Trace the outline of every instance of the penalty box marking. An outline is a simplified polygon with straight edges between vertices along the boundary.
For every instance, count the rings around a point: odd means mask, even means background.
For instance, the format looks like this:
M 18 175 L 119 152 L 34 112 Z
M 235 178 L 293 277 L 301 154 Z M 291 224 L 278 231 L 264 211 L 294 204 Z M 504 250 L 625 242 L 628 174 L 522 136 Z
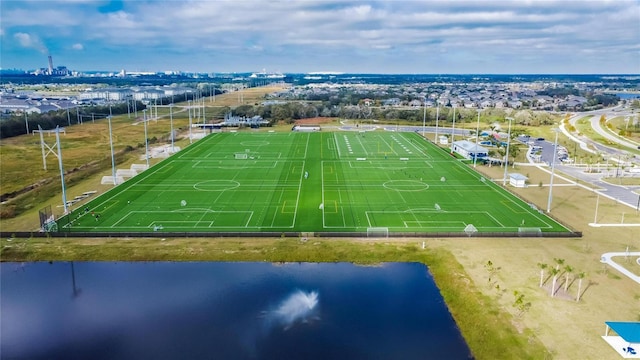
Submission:
M 157 211 L 132 211 L 128 213 L 110 227 L 115 228 L 121 226 L 125 227 L 144 228 L 152 228 L 156 225 L 178 224 L 183 225 L 193 225 L 192 228 L 205 227 L 213 227 L 214 223 L 217 219 L 206 219 L 207 215 L 225 215 L 229 217 L 224 222 L 228 222 L 229 218 L 242 218 L 237 214 L 244 214 L 248 215 L 247 220 L 242 223 L 235 225 L 231 225 L 215 226 L 218 228 L 236 228 L 240 227 L 249 228 L 255 228 L 261 226 L 248 226 L 255 212 L 250 210 L 244 211 L 233 211 L 202 209 L 179 209 L 181 210 Z M 150 221 L 147 226 L 140 226 L 120 225 L 125 221 L 135 222 L 135 216 L 140 216 L 142 219 L 142 214 L 146 215 L 151 214 L 159 215 L 159 217 L 166 217 L 166 220 L 156 218 Z M 199 220 L 191 220 L 183 219 L 175 220 L 177 213 L 187 214 L 202 215 Z M 198 225 L 203 223 L 208 223 L 208 225 Z M 129 219 L 133 217 L 133 220 Z
M 379 161 L 380 160 L 358 161 L 346 160 L 341 162 L 347 162 L 351 168 L 368 169 L 375 169 L 396 170 L 419 169 L 433 169 L 433 166 L 427 161 L 419 160 L 415 162 L 411 162 L 410 160 L 402 160 L 398 159 L 391 159 Z M 394 160 L 401 161 L 399 163 Z
M 386 217 L 394 214 L 397 218 L 397 222 L 408 223 L 414 222 L 419 223 L 423 222 L 430 223 L 430 222 L 447 223 L 451 222 L 464 224 L 464 226 L 468 225 L 464 221 L 436 220 L 424 220 L 418 219 L 416 215 L 423 214 L 437 215 L 445 218 L 469 214 L 478 214 L 483 215 L 488 218 L 494 223 L 497 224 L 502 228 L 507 228 L 487 211 L 457 211 L 429 210 L 421 209 L 417 210 L 411 209 L 406 210 L 384 211 L 364 211 L 368 222 L 373 227 L 371 219 L 377 214 L 382 214 Z M 402 220 L 406 216 L 410 216 L 414 219 L 408 220 Z

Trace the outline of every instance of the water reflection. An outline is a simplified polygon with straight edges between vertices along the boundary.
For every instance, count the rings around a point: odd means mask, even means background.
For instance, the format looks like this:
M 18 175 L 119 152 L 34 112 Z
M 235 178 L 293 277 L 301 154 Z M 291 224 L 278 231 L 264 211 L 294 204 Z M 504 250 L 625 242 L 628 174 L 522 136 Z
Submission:
M 361 267 L 350 264 L 288 264 L 276 266 L 266 263 L 81 263 L 30 263 L 25 266 L 14 263 L 0 263 L 1 276 L 0 309 L 1 314 L 0 351 L 3 358 L 60 359 L 88 358 L 95 359 L 181 359 L 186 358 L 265 359 L 302 358 L 397 359 L 465 359 L 469 352 L 425 267 L 420 264 L 387 264 L 377 267 Z M 69 297 L 69 274 L 73 287 Z

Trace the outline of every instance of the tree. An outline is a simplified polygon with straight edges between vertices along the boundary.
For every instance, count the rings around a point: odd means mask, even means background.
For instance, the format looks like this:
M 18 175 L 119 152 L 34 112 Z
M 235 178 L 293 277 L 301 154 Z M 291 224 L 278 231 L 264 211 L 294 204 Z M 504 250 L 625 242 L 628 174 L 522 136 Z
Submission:
M 523 317 L 521 316 L 530 309 L 531 305 L 531 303 L 524 300 L 525 295 L 516 290 L 515 290 L 513 294 L 514 296 L 514 303 L 511 305 L 516 308 L 518 312 L 517 313 L 517 317 Z
M 569 265 L 567 265 L 564 267 L 565 273 L 565 284 L 564 289 L 566 293 L 568 291 L 569 281 L 569 276 L 574 270 L 574 268 Z
M 511 144 L 509 147 L 509 156 L 513 158 L 513 163 L 512 161 L 513 167 L 515 167 L 515 160 L 518 155 L 520 152 L 520 147 L 516 146 L 518 144 Z M 508 159 L 507 160 L 508 162 Z
M 493 278 L 498 272 L 501 268 L 499 267 L 495 267 L 493 263 L 489 260 L 484 266 L 486 270 L 487 270 L 489 274 L 488 281 L 488 285 L 491 286 Z
M 554 258 L 554 260 L 556 263 L 556 270 L 559 270 L 562 265 L 564 264 L 565 260 L 563 259 L 558 258 Z
M 549 266 L 545 263 L 538 263 L 538 267 L 540 268 L 540 278 L 539 287 L 542 287 L 543 283 L 545 269 Z
M 581 296 L 582 279 L 586 276 L 586 273 L 584 272 L 580 272 L 575 276 L 579 279 L 578 290 L 576 297 L 576 301 L 579 301 Z
M 560 272 L 557 268 L 552 268 L 550 271 L 552 276 L 553 276 L 552 284 L 550 293 L 551 297 L 554 297 L 555 295 L 555 289 L 557 281 L 557 278 Z

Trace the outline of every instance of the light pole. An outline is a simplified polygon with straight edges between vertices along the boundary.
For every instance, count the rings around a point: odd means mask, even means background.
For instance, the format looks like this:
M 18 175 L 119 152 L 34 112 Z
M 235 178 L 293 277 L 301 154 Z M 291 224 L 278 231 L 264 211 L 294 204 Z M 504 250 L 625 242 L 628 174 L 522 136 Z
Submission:
M 203 124 L 206 123 L 206 112 L 205 97 L 202 97 L 202 122 Z
M 451 152 L 453 155 L 453 145 L 455 138 L 455 119 L 456 115 L 455 114 L 455 106 L 453 106 L 453 115 L 452 122 L 453 120 L 452 126 L 452 130 L 451 147 Z
M 478 108 L 477 124 L 476 131 L 476 142 L 474 158 L 474 168 L 476 167 L 477 161 L 478 144 L 479 138 L 479 130 L 480 112 L 480 108 Z
M 513 119 L 511 118 L 506 118 L 509 122 L 508 129 L 508 134 L 506 151 L 505 156 L 504 172 L 503 181 L 503 186 L 506 186 L 507 175 L 508 163 L 508 159 L 510 143 L 511 133 L 511 123 Z
M 116 184 L 116 175 L 115 164 L 114 153 L 112 137 L 112 128 L 111 124 L 112 112 L 111 107 L 110 105 L 109 112 L 110 110 L 110 115 L 108 116 L 109 134 L 110 144 L 111 154 L 112 170 L 113 182 L 115 186 Z
M 147 125 L 147 120 L 146 113 L 147 109 L 144 109 L 143 112 L 144 131 L 145 141 L 145 157 L 146 161 L 147 169 L 149 168 L 149 163 L 148 144 Z
M 437 107 L 436 114 L 436 126 L 435 130 L 434 143 L 438 144 L 438 130 L 439 112 L 439 105 L 437 102 L 437 98 L 436 100 Z
M 25 116 L 25 122 L 26 130 L 26 134 L 29 134 L 29 130 L 28 117 L 26 109 L 24 112 Z
M 192 142 L 192 122 L 191 105 L 191 100 L 188 100 L 188 105 L 189 123 L 189 133 L 190 145 Z
M 547 208 L 547 213 L 549 213 L 551 208 L 552 198 L 553 180 L 554 178 L 555 164 L 557 156 L 557 152 L 558 134 L 559 134 L 558 129 L 553 129 L 556 133 L 555 138 L 553 151 L 553 155 L 551 171 L 551 175 L 549 188 L 549 192 Z
M 422 135 L 425 139 L 426 121 L 426 112 L 427 108 L 426 97 L 425 95 L 423 104 L 424 108 L 423 119 L 423 124 Z
M 172 108 L 174 104 L 172 102 L 169 106 L 170 110 L 170 120 L 171 132 L 170 137 L 171 135 L 171 150 L 173 154 L 174 152 L 174 138 L 173 125 L 173 121 Z
M 592 223 L 597 224 L 597 217 L 599 201 L 599 193 L 595 193 L 597 194 L 597 197 L 595 209 L 594 222 Z

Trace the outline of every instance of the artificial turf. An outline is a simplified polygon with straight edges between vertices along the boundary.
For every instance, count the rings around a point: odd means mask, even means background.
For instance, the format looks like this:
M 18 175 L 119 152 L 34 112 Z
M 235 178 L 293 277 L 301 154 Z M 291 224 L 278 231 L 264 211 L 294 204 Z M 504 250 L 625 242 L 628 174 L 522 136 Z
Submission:
M 472 228 L 484 233 L 517 232 L 520 228 L 538 229 L 542 232 L 570 232 L 566 228 L 453 157 L 446 151 L 425 140 L 416 133 L 378 131 L 316 132 L 263 132 L 238 131 L 211 134 L 79 208 L 57 223 L 60 231 L 105 232 L 144 232 L 159 231 L 184 232 L 364 232 L 371 228 L 385 228 L 391 232 L 414 232 L 418 233 L 463 232 Z

